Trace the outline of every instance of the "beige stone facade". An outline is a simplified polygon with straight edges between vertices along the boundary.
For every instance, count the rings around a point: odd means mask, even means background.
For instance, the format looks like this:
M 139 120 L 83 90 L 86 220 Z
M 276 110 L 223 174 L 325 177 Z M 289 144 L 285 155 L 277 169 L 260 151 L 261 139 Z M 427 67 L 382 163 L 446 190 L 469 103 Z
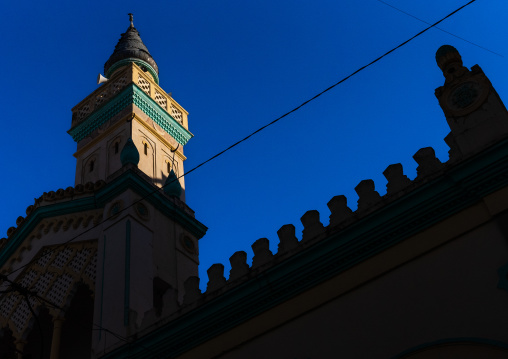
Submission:
M 120 154 L 127 138 L 132 138 L 141 156 L 138 166 L 158 187 L 162 187 L 170 171 L 173 170 L 178 177 L 183 175 L 183 162 L 186 158 L 183 153 L 183 147 L 147 115 L 134 104 L 126 108 L 103 125 L 95 130 L 90 136 L 78 142 L 78 151 L 74 154 L 77 160 L 76 169 L 76 184 L 106 180 L 121 168 Z M 121 84 L 125 86 L 139 78 L 143 79 L 143 84 L 147 84 L 146 90 L 153 99 L 159 99 L 157 103 L 164 111 L 174 114 L 180 120 L 183 127 L 188 130 L 188 113 L 175 101 L 158 86 L 150 76 L 145 75 L 136 64 L 132 63 L 116 71 L 110 80 L 111 84 L 106 83 L 73 108 L 73 112 L 79 114 L 82 108 L 89 105 L 91 100 L 103 96 L 102 92 L 111 93 L 114 88 L 118 94 L 123 88 L 116 84 L 122 79 Z M 184 177 L 180 177 L 180 186 L 185 189 Z M 79 120 L 74 120 L 74 125 L 78 124 Z M 185 198 L 183 190 L 182 201 Z

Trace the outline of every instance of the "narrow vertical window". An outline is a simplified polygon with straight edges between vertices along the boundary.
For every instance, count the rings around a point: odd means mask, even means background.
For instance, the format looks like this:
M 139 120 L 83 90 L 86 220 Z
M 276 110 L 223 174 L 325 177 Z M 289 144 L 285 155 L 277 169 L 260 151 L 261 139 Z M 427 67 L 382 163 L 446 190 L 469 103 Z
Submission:
M 144 143 L 144 154 L 147 155 L 148 153 L 148 144 L 146 143 Z
M 94 164 L 95 162 L 93 159 L 91 162 L 90 160 L 89 171 L 92 172 L 93 172 L 94 168 Z
M 171 168 L 171 166 L 169 162 L 166 162 L 167 166 L 167 171 L 169 175 Z
M 114 153 L 117 154 L 118 154 L 119 150 L 119 142 L 116 142 L 114 146 Z

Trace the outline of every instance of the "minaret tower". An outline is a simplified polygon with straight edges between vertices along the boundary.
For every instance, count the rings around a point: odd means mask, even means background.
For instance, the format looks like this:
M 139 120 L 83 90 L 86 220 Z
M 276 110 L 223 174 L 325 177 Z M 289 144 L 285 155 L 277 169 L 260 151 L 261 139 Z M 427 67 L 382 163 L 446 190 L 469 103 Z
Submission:
M 101 232 L 97 239 L 97 270 L 94 301 L 94 323 L 105 329 L 94 332 L 92 343 L 93 357 L 100 356 L 122 343 L 110 333 L 125 337 L 133 335 L 140 329 L 145 313 L 150 311 L 160 315 L 163 298 L 171 298 L 175 305 L 183 299 L 185 279 L 198 274 L 198 241 L 205 233 L 207 228 L 194 218 L 194 213 L 185 203 L 183 173 L 183 147 L 192 136 L 188 129 L 187 112 L 159 86 L 158 67 L 133 24 L 133 17 L 130 13 L 130 25 L 119 41 L 104 67 L 105 77 L 99 76 L 98 82 L 103 84 L 73 108 L 72 127 L 68 132 L 77 143 L 76 185 L 95 188 L 102 183 L 101 189 L 95 191 L 94 205 L 103 209 Z
M 18 217 L 15 227 L 11 227 L 0 241 L 0 328 L 9 328 L 9 335 L 0 339 L 0 357 L 6 351 L 18 357 L 50 358 L 106 358 L 108 353 L 143 333 L 148 323 L 167 317 L 179 309 L 184 297 L 185 288 L 198 274 L 199 239 L 203 237 L 207 229 L 195 216 L 184 200 L 183 163 L 183 147 L 192 136 L 188 129 L 187 112 L 159 87 L 158 66 L 142 41 L 130 15 L 130 25 L 120 39 L 104 68 L 107 79 L 99 78 L 101 86 L 73 108 L 72 127 L 68 132 L 77 143 L 76 186 L 42 193 L 26 211 L 27 217 Z
M 183 174 L 183 162 L 186 158 L 183 153 L 183 147 L 193 135 L 188 130 L 188 112 L 159 86 L 158 66 L 141 39 L 140 35 L 133 23 L 133 17 L 130 13 L 130 25 L 118 42 L 113 53 L 104 66 L 105 78 L 100 76 L 98 82 L 102 82 L 101 86 L 72 109 L 72 127 L 68 132 L 77 143 L 77 151 L 74 155 L 77 159 L 75 184 L 111 179 L 121 167 L 121 151 L 130 137 L 141 156 L 137 167 L 146 174 L 155 185 L 162 187 L 172 170 L 177 178 Z M 178 181 L 182 189 L 180 197 L 184 201 L 184 181 L 182 176 Z

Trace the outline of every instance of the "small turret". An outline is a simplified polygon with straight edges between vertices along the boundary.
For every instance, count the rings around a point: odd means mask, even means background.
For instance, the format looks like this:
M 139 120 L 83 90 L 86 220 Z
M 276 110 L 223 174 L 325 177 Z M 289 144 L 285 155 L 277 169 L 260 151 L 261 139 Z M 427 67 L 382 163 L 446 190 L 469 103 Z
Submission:
M 445 138 L 446 143 L 450 146 L 450 159 L 457 159 L 475 154 L 484 148 L 493 144 L 508 134 L 508 113 L 498 94 L 487 77 L 479 66 L 475 65 L 469 70 L 463 66 L 461 55 L 453 46 L 443 45 L 436 51 L 436 61 L 445 78 L 445 84 L 435 90 L 435 94 L 445 115 L 451 131 Z
M 129 137 L 126 142 L 121 152 L 120 157 L 121 162 L 123 167 L 129 163 L 133 164 L 137 166 L 139 162 L 140 159 L 139 152 L 136 147 L 131 138 Z
M 172 169 L 166 179 L 164 186 L 164 191 L 167 195 L 176 197 L 180 197 L 182 192 L 182 188 L 179 181 L 177 176 L 176 175 Z

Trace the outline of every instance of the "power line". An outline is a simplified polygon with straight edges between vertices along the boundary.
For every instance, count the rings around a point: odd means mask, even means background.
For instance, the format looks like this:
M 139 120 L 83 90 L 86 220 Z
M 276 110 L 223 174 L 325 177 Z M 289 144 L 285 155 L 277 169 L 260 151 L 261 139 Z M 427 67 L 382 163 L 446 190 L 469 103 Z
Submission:
M 475 46 L 491 53 L 501 57 L 505 57 L 504 56 L 498 53 L 470 41 L 452 33 L 439 27 L 435 26 L 433 26 L 437 29 L 441 31 L 457 38 Z M 396 10 L 417 20 L 426 24 L 430 25 L 432 24 L 411 14 L 386 2 L 382 0 L 377 0 L 377 1 L 390 7 Z
M 472 0 L 452 12 L 433 24 L 430 24 L 388 4 L 380 0 L 377 0 L 406 14 L 430 25 L 426 28 L 367 64 L 358 69 L 299 105 L 286 113 L 251 133 L 247 136 L 231 145 L 173 180 L 154 190 L 140 199 L 134 202 L 120 211 L 121 212 L 129 208 L 163 189 L 180 178 L 193 172 L 199 168 L 240 144 L 270 126 L 293 113 L 350 78 L 367 68 L 424 33 L 437 25 L 477 0 Z M 39 320 L 29 303 L 27 289 L 8 279 L 9 276 L 35 262 L 35 257 L 24 265 L 11 272 L 10 274 L 0 276 L 9 282 L 14 291 L 19 291 L 12 285 L 17 285 L 25 291 L 24 295 L 32 312 L 39 326 L 42 336 Z M 45 252 L 43 256 L 47 255 L 53 251 L 73 241 L 82 235 L 99 226 L 99 223 L 88 229 L 65 242 Z M 128 344 L 133 344 L 129 340 L 99 325 L 92 322 L 92 324 L 109 333 Z M 438 29 L 488 51 L 500 56 L 503 56 L 457 36 L 439 28 Z M 49 301 L 30 291 L 31 295 L 49 304 Z M 151 350 L 140 345 L 144 349 Z M 43 347 L 41 347 L 41 354 L 43 351 Z M 109 220 L 112 216 L 105 219 Z M 57 306 L 58 309 L 63 309 Z
M 162 190 L 167 186 L 184 176 L 189 174 L 211 161 L 237 146 L 263 130 L 295 112 L 324 94 L 370 66 L 374 64 L 429 30 L 469 5 L 475 2 L 477 0 L 471 0 L 439 20 L 416 34 L 407 40 L 394 47 L 380 56 L 358 69 L 322 91 L 318 93 L 311 98 L 305 101 L 298 106 L 289 111 L 265 125 L 259 128 L 242 139 L 234 143 L 228 147 L 179 176 L 170 182 L 165 184 L 160 188 L 154 190 L 143 197 L 127 206 L 115 214 L 103 220 L 106 221 L 156 193 Z M 43 255 L 44 256 L 61 247 L 66 245 L 100 225 L 98 224 L 80 233 L 74 237 L 46 251 Z M 35 262 L 35 257 L 26 264 L 21 266 L 7 275 L 9 276 Z

